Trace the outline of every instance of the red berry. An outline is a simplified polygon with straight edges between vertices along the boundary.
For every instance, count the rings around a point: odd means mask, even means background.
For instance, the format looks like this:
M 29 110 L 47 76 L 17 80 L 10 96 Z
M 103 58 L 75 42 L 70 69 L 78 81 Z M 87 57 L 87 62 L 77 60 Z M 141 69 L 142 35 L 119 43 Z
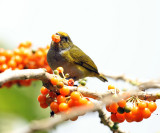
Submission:
M 41 103 L 46 103 L 46 96 L 44 95 L 39 95 L 38 97 L 38 101 Z
M 48 106 L 48 104 L 46 103 L 40 103 L 40 107 L 43 108 L 47 108 Z
M 73 86 L 74 84 L 74 80 L 73 79 L 69 79 L 68 82 L 68 86 Z

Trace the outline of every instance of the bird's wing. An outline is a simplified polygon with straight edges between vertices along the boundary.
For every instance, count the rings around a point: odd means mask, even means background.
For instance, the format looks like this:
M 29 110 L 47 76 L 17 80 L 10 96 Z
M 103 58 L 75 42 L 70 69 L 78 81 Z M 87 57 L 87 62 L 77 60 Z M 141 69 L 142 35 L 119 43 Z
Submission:
M 80 65 L 84 67 L 90 71 L 95 71 L 93 72 L 98 73 L 97 67 L 90 57 L 84 53 L 81 49 L 76 46 L 72 47 L 71 47 L 70 51 L 70 55 L 73 59 L 73 60 L 75 63 Z

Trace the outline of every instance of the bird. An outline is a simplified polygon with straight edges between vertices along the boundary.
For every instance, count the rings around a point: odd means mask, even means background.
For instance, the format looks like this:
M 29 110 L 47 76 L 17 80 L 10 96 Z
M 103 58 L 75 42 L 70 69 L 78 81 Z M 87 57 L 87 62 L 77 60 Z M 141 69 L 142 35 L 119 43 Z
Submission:
M 102 74 L 99 73 L 97 67 L 91 58 L 86 54 L 77 46 L 74 44 L 73 43 L 71 39 L 67 33 L 60 31 L 53 35 L 55 35 L 60 37 L 60 41 L 51 41 L 50 47 L 47 54 L 47 61 L 52 70 L 54 70 L 58 67 L 60 67 L 60 66 L 64 68 L 64 74 L 68 73 L 70 78 L 74 79 L 75 81 L 87 77 L 96 77 L 102 81 L 104 82 L 108 82 L 107 78 Z

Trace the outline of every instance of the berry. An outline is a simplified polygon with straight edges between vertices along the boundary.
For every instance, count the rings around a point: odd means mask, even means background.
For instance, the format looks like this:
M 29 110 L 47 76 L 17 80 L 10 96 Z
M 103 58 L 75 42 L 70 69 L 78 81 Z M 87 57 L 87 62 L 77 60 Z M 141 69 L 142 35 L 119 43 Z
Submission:
M 117 112 L 121 114 L 125 113 L 124 112 L 124 108 L 120 107 L 118 107 Z
M 86 105 L 88 101 L 85 97 L 83 97 L 79 99 L 79 105 Z
M 147 106 L 146 102 L 142 101 L 139 103 L 138 102 L 138 107 L 141 111 L 142 110 L 147 107 Z
M 44 95 L 39 95 L 38 97 L 38 101 L 41 103 L 46 103 L 46 96 Z
M 127 104 L 124 108 L 124 112 L 129 113 L 132 109 L 132 107 L 128 105 Z
M 110 105 L 107 105 L 106 108 L 107 111 L 110 112 L 111 112 L 110 107 Z
M 58 70 L 54 70 L 54 74 L 57 75 L 59 74 L 59 71 Z
M 149 118 L 151 115 L 151 111 L 147 108 L 145 108 L 142 112 L 143 119 L 144 118 Z
M 60 103 L 59 106 L 59 111 L 67 111 L 69 108 L 67 103 Z
M 47 88 L 43 87 L 41 89 L 41 94 L 46 95 L 50 92 L 49 91 Z
M 55 113 L 57 113 L 59 110 L 59 106 L 57 102 L 52 102 L 50 105 L 50 109 Z
M 112 103 L 110 106 L 110 110 L 112 113 L 116 113 L 118 108 L 118 104 L 116 103 Z
M 118 102 L 119 107 L 123 107 L 122 108 L 126 106 L 126 101 L 123 99 L 119 101 Z
M 154 112 L 157 108 L 157 106 L 155 102 L 149 102 L 147 107 L 148 107 L 151 112 Z
M 61 40 L 59 35 L 57 35 L 53 34 L 51 38 L 53 39 L 51 40 L 57 43 L 61 41 L 59 40 Z
M 139 113 L 139 109 L 138 106 L 133 106 L 132 110 L 132 114 L 135 115 Z
M 117 118 L 116 114 L 112 113 L 114 114 L 111 114 L 111 120 L 114 122 L 118 122 L 118 118 Z
M 57 83 L 57 87 L 59 88 L 63 88 L 64 84 L 61 80 L 60 82 Z
M 47 108 L 48 106 L 48 104 L 46 103 L 40 103 L 40 107 L 43 108 Z
M 117 112 L 116 115 L 117 119 L 121 122 L 125 120 L 125 118 L 124 114 L 121 114 Z
M 57 85 L 58 81 L 59 80 L 55 77 L 51 78 L 51 81 L 52 85 Z
M 115 86 L 111 85 L 108 85 L 108 90 L 115 89 Z
M 86 85 L 86 81 L 85 80 L 81 80 L 80 83 L 83 87 L 84 86 Z
M 132 111 L 128 112 L 130 113 L 125 113 L 125 118 L 127 122 L 133 122 L 134 118 L 133 113 L 132 115 Z
M 65 86 L 59 90 L 61 95 L 65 96 L 68 95 L 69 95 L 70 91 L 68 87 L 66 86 Z
M 75 92 L 72 92 L 70 96 L 72 96 L 70 98 L 75 101 L 75 100 L 79 100 L 80 98 L 80 93 L 77 91 L 73 91 Z
M 59 103 L 57 104 L 64 103 L 66 102 L 66 98 L 62 95 L 58 95 L 57 98 L 57 103 Z
M 68 82 L 68 86 L 73 86 L 74 84 L 74 80 L 73 79 L 69 79 Z
M 55 70 L 58 70 L 59 73 L 63 73 L 64 71 L 63 67 L 59 67 Z

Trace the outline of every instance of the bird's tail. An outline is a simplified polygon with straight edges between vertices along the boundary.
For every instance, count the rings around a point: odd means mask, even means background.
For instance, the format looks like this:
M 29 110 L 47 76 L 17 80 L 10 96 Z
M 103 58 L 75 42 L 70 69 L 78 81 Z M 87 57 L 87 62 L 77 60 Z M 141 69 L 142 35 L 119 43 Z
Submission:
M 108 82 L 107 78 L 102 74 L 99 74 L 98 78 L 102 81 L 104 82 Z

